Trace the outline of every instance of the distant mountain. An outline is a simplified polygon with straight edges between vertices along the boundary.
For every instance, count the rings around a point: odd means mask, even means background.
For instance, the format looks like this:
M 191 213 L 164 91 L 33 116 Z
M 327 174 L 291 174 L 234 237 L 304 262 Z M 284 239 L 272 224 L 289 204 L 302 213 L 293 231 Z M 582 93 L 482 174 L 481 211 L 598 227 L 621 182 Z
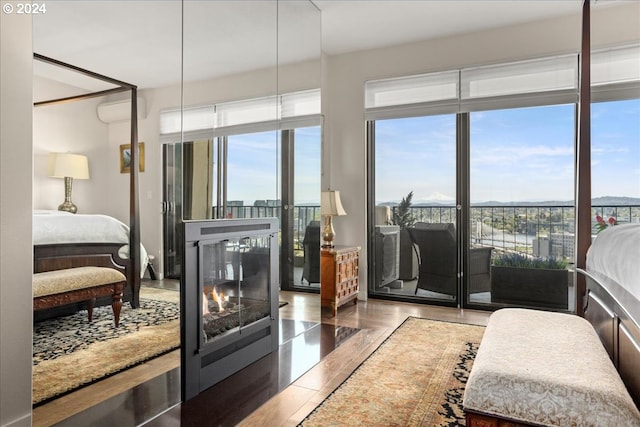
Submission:
M 592 199 L 592 206 L 609 206 L 632 205 L 640 205 L 640 198 L 627 197 L 613 196 L 605 196 Z
M 552 200 L 548 201 L 524 201 L 502 202 L 496 201 L 476 202 L 472 202 L 472 206 L 476 207 L 489 206 L 574 206 L 574 201 L 557 201 Z M 631 205 L 640 206 L 640 198 L 616 196 L 604 196 L 592 199 L 592 206 L 627 206 Z M 436 201 L 422 201 L 419 203 L 413 203 L 412 207 L 441 206 L 451 206 L 455 205 L 455 201 L 447 201 L 440 200 Z M 392 201 L 380 203 L 381 206 L 396 206 L 399 202 Z
M 490 201 L 486 202 L 472 203 L 472 206 L 574 206 L 574 201 L 565 201 L 551 200 L 549 201 L 524 201 L 504 202 Z M 604 196 L 602 197 L 592 198 L 591 206 L 624 206 L 633 205 L 640 206 L 640 198 L 613 196 Z
M 571 201 L 521 201 L 505 202 L 489 201 L 487 202 L 472 202 L 472 206 L 476 207 L 481 206 L 544 206 L 572 206 L 575 204 Z

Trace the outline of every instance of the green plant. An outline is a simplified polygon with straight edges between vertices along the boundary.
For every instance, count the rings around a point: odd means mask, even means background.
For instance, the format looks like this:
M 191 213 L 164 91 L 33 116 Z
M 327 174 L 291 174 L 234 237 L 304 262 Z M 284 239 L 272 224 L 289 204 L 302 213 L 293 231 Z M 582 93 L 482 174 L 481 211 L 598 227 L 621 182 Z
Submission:
M 403 198 L 399 204 L 393 211 L 392 217 L 392 221 L 393 225 L 398 225 L 401 229 L 413 226 L 415 222 L 415 217 L 412 215 L 411 210 L 412 199 L 413 195 L 413 191 L 410 191 L 407 196 Z
M 505 253 L 493 260 L 493 265 L 498 266 L 521 268 L 542 269 L 547 269 L 562 270 L 566 269 L 568 265 L 568 261 L 562 258 L 550 257 L 549 258 L 533 257 L 520 253 Z

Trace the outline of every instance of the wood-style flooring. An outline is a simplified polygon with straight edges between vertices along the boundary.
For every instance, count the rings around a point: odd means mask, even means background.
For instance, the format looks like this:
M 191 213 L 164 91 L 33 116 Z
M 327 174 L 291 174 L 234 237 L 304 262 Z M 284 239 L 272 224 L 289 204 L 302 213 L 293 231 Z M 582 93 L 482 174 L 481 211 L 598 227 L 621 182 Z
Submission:
M 33 409 L 33 426 L 59 425 L 64 426 L 112 426 L 145 425 L 158 427 L 171 426 L 295 426 L 343 381 L 409 316 L 464 323 L 486 325 L 490 312 L 442 307 L 372 299 L 342 306 L 334 318 L 329 311 L 320 309 L 320 298 L 318 294 L 290 292 L 280 292 L 280 300 L 289 303 L 280 309 L 280 319 L 290 319 L 283 323 L 287 337 L 278 353 L 268 356 L 212 387 L 187 403 L 180 403 L 179 351 L 173 352 Z

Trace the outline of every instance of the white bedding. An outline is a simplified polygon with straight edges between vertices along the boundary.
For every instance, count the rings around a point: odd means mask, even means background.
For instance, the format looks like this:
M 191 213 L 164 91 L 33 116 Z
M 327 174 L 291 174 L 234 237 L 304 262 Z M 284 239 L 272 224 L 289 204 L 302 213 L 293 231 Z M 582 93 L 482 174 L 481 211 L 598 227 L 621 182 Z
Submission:
M 128 258 L 129 227 L 115 218 L 105 215 L 72 214 L 65 212 L 45 210 L 35 210 L 33 217 L 33 245 L 83 243 L 122 243 L 123 247 L 119 251 L 120 257 Z M 141 243 L 141 277 L 143 276 L 148 263 L 147 252 Z
M 588 272 L 595 272 L 610 278 L 623 287 L 633 295 L 640 299 L 640 224 L 621 224 L 623 225 L 610 226 L 597 235 L 587 253 L 586 268 Z

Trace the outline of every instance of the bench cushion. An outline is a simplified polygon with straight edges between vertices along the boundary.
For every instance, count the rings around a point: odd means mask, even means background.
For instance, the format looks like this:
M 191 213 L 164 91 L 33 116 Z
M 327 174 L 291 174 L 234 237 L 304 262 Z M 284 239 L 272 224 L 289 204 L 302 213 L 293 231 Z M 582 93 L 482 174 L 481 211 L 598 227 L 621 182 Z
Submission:
M 119 282 L 126 281 L 124 274 L 112 268 L 88 266 L 86 267 L 80 267 L 36 273 L 33 276 L 33 298 L 61 293 Z
M 537 425 L 552 426 L 640 426 L 640 415 L 593 327 L 584 319 L 575 315 L 523 309 L 502 309 L 492 313 L 465 389 L 463 405 L 466 410 Z

